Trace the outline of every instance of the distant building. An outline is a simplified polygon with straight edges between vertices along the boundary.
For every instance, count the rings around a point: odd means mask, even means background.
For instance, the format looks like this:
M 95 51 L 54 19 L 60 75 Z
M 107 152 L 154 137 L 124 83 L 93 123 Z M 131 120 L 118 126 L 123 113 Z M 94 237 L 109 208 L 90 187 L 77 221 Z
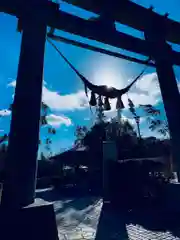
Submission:
M 79 147 L 75 147 L 69 150 L 56 155 L 49 159 L 55 163 L 57 163 L 68 166 L 75 165 L 84 165 L 84 166 L 88 165 L 90 160 L 89 151 L 88 147 L 83 146 Z
M 156 137 L 152 136 L 144 138 L 143 137 L 144 141 L 146 141 L 148 143 L 154 143 L 158 141 L 158 139 Z

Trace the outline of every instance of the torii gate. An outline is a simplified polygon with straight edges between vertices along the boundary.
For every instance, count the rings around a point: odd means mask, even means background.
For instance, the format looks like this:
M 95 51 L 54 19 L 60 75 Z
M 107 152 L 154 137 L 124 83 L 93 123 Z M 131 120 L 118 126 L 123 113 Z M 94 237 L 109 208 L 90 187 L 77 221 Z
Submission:
M 147 56 L 151 56 L 155 63 L 159 81 L 172 139 L 173 151 L 173 158 L 176 167 L 179 171 L 180 161 L 179 157 L 180 143 L 179 139 L 180 135 L 180 111 L 178 111 L 180 105 L 178 89 L 173 69 L 173 64 L 180 65 L 180 53 L 173 51 L 166 41 L 169 41 L 180 44 L 180 24 L 167 18 L 167 16 L 161 16 L 153 12 L 152 9 L 146 9 L 128 0 L 118 0 L 110 1 L 111 7 L 108 7 L 108 1 L 104 4 L 105 1 L 87 0 L 65 0 L 65 1 L 94 12 L 109 14 L 115 20 L 143 31 L 145 35 L 145 41 L 120 32 L 115 31 L 110 34 L 104 29 L 99 27 L 95 22 L 83 19 L 64 12 L 60 10 L 58 5 L 47 0 L 1 0 L 0 7 L 0 11 L 15 16 L 21 20 L 23 29 L 22 36 L 21 51 L 18 68 L 17 83 L 14 100 L 14 108 L 12 112 L 12 117 L 9 140 L 8 154 L 8 158 L 6 162 L 6 180 L 4 190 L 4 204 L 9 207 L 23 207 L 28 205 L 34 201 L 35 185 L 36 181 L 37 157 L 39 134 L 39 127 L 42 87 L 44 52 L 46 37 L 46 30 L 47 26 L 62 30 L 117 47 Z M 111 9 L 109 13 L 106 9 Z M 26 115 L 26 121 L 23 120 Z

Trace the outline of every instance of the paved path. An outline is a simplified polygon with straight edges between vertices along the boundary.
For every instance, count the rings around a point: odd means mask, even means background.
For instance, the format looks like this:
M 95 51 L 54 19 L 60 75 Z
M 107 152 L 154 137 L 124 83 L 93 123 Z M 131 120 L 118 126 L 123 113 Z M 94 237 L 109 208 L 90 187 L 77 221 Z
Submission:
M 83 199 L 71 200 L 66 200 L 62 202 L 55 202 L 54 205 L 56 216 L 59 235 L 59 240 L 72 240 L 91 239 L 95 239 L 96 232 L 98 221 L 100 215 L 102 204 L 102 200 L 97 199 L 93 198 L 92 199 L 86 198 L 81 198 Z
M 93 198 L 87 197 L 88 198 L 70 199 L 62 199 L 57 201 L 53 201 L 55 210 L 58 230 L 59 236 L 59 240 L 79 240 L 83 239 L 90 240 L 150 240 L 180 240 L 180 237 L 174 237 L 170 231 L 161 232 L 149 230 L 139 225 L 134 225 L 130 223 L 123 222 L 123 217 L 119 216 L 119 214 L 113 213 L 111 211 L 105 212 L 102 207 L 102 200 L 97 198 Z

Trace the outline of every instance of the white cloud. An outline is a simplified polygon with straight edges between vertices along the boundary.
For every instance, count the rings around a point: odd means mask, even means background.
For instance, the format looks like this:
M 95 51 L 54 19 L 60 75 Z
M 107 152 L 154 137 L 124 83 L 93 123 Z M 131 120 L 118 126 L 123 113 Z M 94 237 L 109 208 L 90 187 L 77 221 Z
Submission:
M 155 105 L 159 102 L 162 101 L 158 81 L 157 75 L 154 71 L 153 73 L 149 73 L 142 76 L 130 90 L 127 98 L 126 94 L 122 96 L 122 99 L 126 108 L 128 107 L 128 98 L 129 97 L 134 103 L 136 107 L 140 105 L 141 104 L 150 104 Z M 64 95 L 62 95 L 56 91 L 53 91 L 47 88 L 47 84 L 44 82 L 43 90 L 42 99 L 52 110 L 63 111 L 67 111 L 78 110 L 86 108 L 89 106 L 87 97 L 86 96 L 83 90 L 68 94 Z M 119 82 L 117 83 L 115 87 L 119 87 L 122 88 L 127 86 L 132 80 L 132 79 L 127 81 L 127 79 L 121 77 Z M 111 100 L 111 111 L 115 111 L 116 107 L 116 100 Z M 13 80 L 12 82 L 7 85 L 9 86 L 15 87 L 16 82 Z M 97 84 L 96 80 L 95 83 Z M 180 84 L 179 87 L 180 89 Z
M 127 117 L 123 112 L 121 115 L 121 119 L 124 120 L 128 120 L 132 125 L 136 125 L 135 118 L 134 120 L 133 116 L 129 117 L 130 116 Z M 108 112 L 106 116 L 107 116 L 107 121 L 110 121 L 112 117 L 113 119 L 114 117 L 117 118 L 117 113 L 115 111 L 111 111 L 109 115 Z M 145 117 L 140 117 L 140 123 L 142 123 L 147 119 Z
M 15 87 L 16 85 L 16 80 L 14 80 L 10 82 L 7 86 L 8 87 Z M 11 80 L 12 80 L 12 79 L 11 78 Z
M 16 80 L 15 80 L 11 78 L 7 79 L 10 80 L 11 80 L 11 81 L 8 85 L 7 83 L 7 87 L 16 87 Z M 44 85 L 46 85 L 47 84 L 45 80 L 43 80 Z M 14 81 L 12 81 L 12 80 L 13 80 Z
M 89 121 L 90 119 L 90 117 L 86 117 L 85 116 L 84 121 Z
M 132 87 L 132 90 L 130 90 L 128 95 L 130 99 L 134 102 L 135 106 L 139 106 L 141 104 L 148 104 L 155 105 L 160 102 L 162 101 L 161 93 L 160 91 L 157 74 L 154 72 L 152 73 L 150 73 L 143 76 L 137 81 L 134 87 Z M 126 107 L 128 103 L 127 101 L 127 98 L 128 97 L 124 98 L 125 103 Z M 123 97 L 125 97 L 124 95 Z
M 43 92 L 42 99 L 52 110 L 70 110 L 83 109 L 87 107 L 88 105 L 87 97 L 86 96 L 84 92 L 85 91 L 79 91 L 75 93 L 65 95 L 61 95 L 57 92 L 49 90 L 49 89 L 44 86 L 43 88 Z
M 129 93 L 122 96 L 122 100 L 125 106 L 125 110 L 127 110 L 128 106 L 128 98 L 130 98 L 133 102 L 135 106 L 135 107 L 139 107 L 140 104 L 148 104 L 155 105 L 162 101 L 157 75 L 156 73 L 152 73 L 142 76 L 138 81 L 130 90 Z M 117 99 L 113 99 L 109 101 L 111 105 L 111 109 L 110 111 L 106 111 L 105 114 L 106 115 L 108 119 L 117 116 L 116 103 Z M 122 87 L 124 87 L 128 85 L 132 80 L 127 81 L 123 80 L 122 79 L 121 86 Z M 124 110 L 123 109 L 122 114 L 124 114 Z M 180 88 L 180 83 L 179 85 L 179 90 Z M 127 118 L 130 119 L 132 118 Z
M 162 101 L 158 81 L 157 74 L 155 73 L 151 73 L 143 76 L 137 82 L 130 90 L 129 93 L 122 96 L 123 104 L 124 102 L 125 107 L 128 107 L 128 98 L 130 98 L 133 102 L 136 107 L 137 107 L 141 104 L 150 104 L 155 105 L 159 102 Z M 114 111 L 116 108 L 116 100 L 112 99 L 111 102 L 112 111 Z M 127 82 L 124 81 L 123 85 L 124 87 L 127 86 Z M 128 83 L 132 81 L 129 80 Z
M 50 109 L 51 107 L 51 110 L 58 110 L 65 111 L 81 109 L 88 107 L 88 101 L 84 91 L 77 91 L 79 92 L 64 95 L 60 95 L 59 93 L 55 91 L 51 91 L 51 90 L 47 88 L 47 84 L 44 80 L 44 85 L 42 91 L 42 100 L 43 100 L 45 104 L 47 104 Z M 14 80 L 7 85 L 10 87 L 15 87 L 16 85 L 16 81 Z
M 72 125 L 72 122 L 70 118 L 63 116 L 56 115 L 52 114 L 51 114 L 47 116 L 46 119 L 49 125 L 56 127 L 61 127 L 59 126 L 64 125 L 68 126 Z
M 154 71 L 153 73 L 145 74 L 147 75 L 142 76 L 140 80 L 137 81 L 135 86 L 137 90 L 144 91 L 145 94 L 154 96 L 158 96 L 160 93 L 160 89 L 159 87 L 157 74 Z
M 137 107 L 141 104 L 148 104 L 155 105 L 162 101 L 161 95 L 158 82 L 157 75 L 156 73 L 151 73 L 145 75 L 139 79 L 137 83 L 130 89 L 129 93 L 122 96 L 122 100 L 124 104 L 126 110 L 128 107 L 128 98 L 130 98 L 133 102 L 135 106 L 136 107 Z M 105 115 L 106 115 L 108 119 L 117 115 L 116 106 L 116 99 L 111 99 L 110 102 L 111 106 L 111 110 L 109 111 L 105 111 Z M 131 81 L 132 83 L 132 79 L 127 81 L 125 78 L 124 81 L 121 77 L 121 83 L 119 86 L 121 85 L 121 89 L 127 86 Z M 180 90 L 180 86 L 179 84 L 179 88 Z
M 3 109 L 5 110 L 0 110 L 0 117 L 8 116 L 11 115 L 11 111 L 7 109 Z
M 128 96 L 133 102 L 135 106 L 136 107 L 137 107 L 141 104 L 147 104 L 156 105 L 159 101 L 160 103 L 160 94 L 156 96 L 146 94 L 139 92 L 140 93 L 134 92 L 130 93 L 129 92 Z M 123 96 L 125 97 L 122 97 L 123 102 L 124 102 L 125 107 L 128 107 L 128 100 L 127 96 Z
M 159 88 L 157 75 L 154 71 L 154 73 L 150 73 L 146 74 L 139 79 L 135 85 L 131 88 L 127 96 L 126 94 L 122 96 L 122 99 L 127 110 L 128 104 L 128 96 L 133 102 L 137 108 L 140 104 L 150 104 L 155 105 L 162 101 L 160 90 Z M 42 100 L 48 105 L 51 110 L 62 111 L 70 111 L 84 109 L 89 107 L 88 100 L 83 90 L 68 94 L 62 95 L 56 91 L 53 91 L 49 89 L 47 84 L 44 81 Z M 63 116 L 59 116 L 52 114 L 48 116 L 49 120 L 49 124 L 56 126 L 60 126 L 63 124 L 67 126 L 72 124 L 70 119 Z M 127 82 L 127 79 L 120 77 L 117 82 L 114 80 L 114 87 L 121 88 L 125 87 L 134 79 L 129 79 Z M 111 100 L 111 111 L 104 112 L 108 119 L 117 115 L 116 110 L 116 100 Z M 124 116 L 126 110 L 122 112 L 123 118 L 127 118 L 134 126 L 135 122 L 132 118 L 128 118 Z M 15 87 L 16 81 L 13 80 L 8 86 Z M 103 84 L 95 80 L 94 83 L 97 84 Z M 145 120 L 144 118 L 141 118 L 141 122 Z M 180 84 L 178 84 L 179 90 L 180 88 Z M 84 120 L 88 120 L 87 116 Z
M 133 118 L 127 117 L 124 115 L 122 115 L 122 119 L 124 120 L 128 120 L 132 125 L 136 125 L 136 122 L 134 118 L 132 117 Z M 145 117 L 140 117 L 140 123 L 142 123 L 147 119 Z
M 180 93 L 180 82 L 177 83 L 179 91 Z

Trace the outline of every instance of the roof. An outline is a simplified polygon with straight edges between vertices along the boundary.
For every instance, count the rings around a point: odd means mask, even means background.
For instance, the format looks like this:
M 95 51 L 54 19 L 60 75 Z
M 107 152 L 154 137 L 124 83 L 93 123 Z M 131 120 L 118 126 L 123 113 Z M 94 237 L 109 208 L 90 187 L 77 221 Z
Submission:
M 84 147 L 75 147 L 68 150 L 52 157 L 51 156 L 51 160 L 56 161 L 58 161 L 64 164 L 70 165 L 79 164 L 87 164 L 89 157 L 88 159 L 89 153 L 88 148 L 83 146 Z

